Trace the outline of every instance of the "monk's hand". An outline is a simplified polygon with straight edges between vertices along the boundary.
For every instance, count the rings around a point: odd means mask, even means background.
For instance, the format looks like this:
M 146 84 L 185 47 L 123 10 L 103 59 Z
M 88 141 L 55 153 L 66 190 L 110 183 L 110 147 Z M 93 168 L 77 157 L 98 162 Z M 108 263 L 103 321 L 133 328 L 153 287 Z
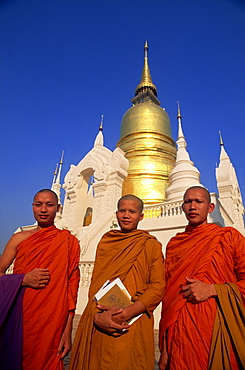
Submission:
M 97 305 L 97 309 L 98 308 L 103 311 L 110 311 L 111 313 L 115 313 L 112 316 L 112 320 L 116 323 L 120 325 L 126 325 L 127 323 L 127 321 L 124 314 L 125 310 L 126 309 L 120 309 L 120 313 L 119 310 L 117 307 L 106 306 L 104 305 Z
M 167 367 L 168 355 L 166 351 L 162 351 L 160 356 L 158 364 L 159 368 L 159 370 L 165 370 Z
M 71 334 L 72 333 L 65 330 L 62 335 L 59 345 L 57 353 L 57 357 L 58 356 L 61 358 L 59 359 L 64 359 L 64 357 L 70 352 L 72 345 Z
M 49 283 L 50 277 L 49 270 L 45 268 L 35 268 L 35 269 L 25 274 L 24 279 L 23 277 L 22 285 L 25 286 L 30 287 L 34 289 L 44 289 L 47 285 Z
M 192 303 L 197 303 L 205 301 L 212 297 L 218 296 L 217 295 L 215 288 L 213 284 L 208 284 L 196 279 L 186 278 L 186 284 L 188 285 L 182 286 L 181 291 L 183 294 L 184 298 Z
M 97 305 L 98 308 L 104 312 L 102 312 L 96 313 L 94 317 L 94 324 L 100 329 L 107 334 L 117 337 L 122 335 L 124 330 L 129 328 L 129 325 L 124 325 L 116 323 L 114 320 L 115 315 L 119 315 L 123 310 L 118 308 L 105 306 L 101 305 Z
M 61 337 L 57 353 L 57 357 L 58 355 L 62 361 L 66 355 L 70 352 L 72 345 L 72 331 L 73 321 L 73 317 L 69 312 L 65 328 Z

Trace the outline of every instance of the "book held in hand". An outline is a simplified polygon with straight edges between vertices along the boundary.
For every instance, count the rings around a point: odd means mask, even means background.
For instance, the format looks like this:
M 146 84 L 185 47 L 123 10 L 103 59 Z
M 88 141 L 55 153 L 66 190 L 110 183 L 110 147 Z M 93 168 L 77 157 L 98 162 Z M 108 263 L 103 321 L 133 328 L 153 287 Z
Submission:
M 132 304 L 131 297 L 129 293 L 124 285 L 120 279 L 121 278 L 118 278 L 111 282 L 107 280 L 104 285 L 101 288 L 95 295 L 95 299 L 97 303 L 103 305 L 113 307 L 121 308 L 125 308 Z M 139 315 L 129 320 L 128 324 L 132 324 L 139 317 L 142 315 Z

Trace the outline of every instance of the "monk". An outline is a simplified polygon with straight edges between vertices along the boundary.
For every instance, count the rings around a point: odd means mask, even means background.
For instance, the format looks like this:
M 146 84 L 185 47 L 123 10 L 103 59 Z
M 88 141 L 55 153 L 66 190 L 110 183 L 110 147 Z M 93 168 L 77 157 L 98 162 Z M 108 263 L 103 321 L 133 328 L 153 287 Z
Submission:
M 160 337 L 159 341 L 161 354 L 159 364 L 159 369 L 184 370 L 196 370 L 245 369 L 245 363 L 245 239 L 237 230 L 231 227 L 222 227 L 207 223 L 207 216 L 214 210 L 214 205 L 211 201 L 209 192 L 204 187 L 197 186 L 188 188 L 184 195 L 183 210 L 189 223 L 184 232 L 178 234 L 169 241 L 166 251 L 166 289 L 163 301 L 162 317 L 160 324 Z
M 75 312 L 79 279 L 79 267 L 78 267 L 80 251 L 78 240 L 66 230 L 57 229 L 54 225 L 55 216 L 60 207 L 56 193 L 48 189 L 43 189 L 34 196 L 33 205 L 34 218 L 37 222 L 37 227 L 29 231 L 22 231 L 13 235 L 7 244 L 0 260 L 0 286 L 6 296 L 1 296 L 4 304 L 9 306 L 5 309 L 5 316 L 2 320 L 0 347 L 0 368 L 6 370 L 45 370 L 64 369 L 63 359 L 68 353 L 71 347 L 71 337 L 73 317 Z M 5 272 L 14 260 L 14 275 L 5 275 Z M 22 324 L 23 319 L 23 335 L 18 329 Z M 18 356 L 17 363 L 13 363 Z M 9 299 L 9 290 L 12 294 Z M 23 345 L 21 342 L 23 336 Z
M 149 370 L 154 369 L 154 345 L 153 322 L 153 311 L 159 303 L 163 294 L 164 284 L 163 258 L 161 245 L 156 238 L 145 231 L 137 229 L 139 221 L 143 219 L 143 204 L 142 200 L 132 195 L 126 195 L 119 200 L 118 204 L 117 219 L 121 230 L 112 230 L 106 233 L 98 244 L 93 274 L 89 291 L 89 301 L 82 316 L 77 330 L 72 352 L 70 365 L 69 369 L 75 370 L 79 369 L 88 370 L 110 370 L 114 369 L 121 370 Z M 122 309 L 113 308 L 100 305 L 96 306 L 94 296 L 107 280 L 112 281 L 119 277 L 132 297 L 132 304 Z M 128 320 L 142 314 L 133 324 L 127 325 Z

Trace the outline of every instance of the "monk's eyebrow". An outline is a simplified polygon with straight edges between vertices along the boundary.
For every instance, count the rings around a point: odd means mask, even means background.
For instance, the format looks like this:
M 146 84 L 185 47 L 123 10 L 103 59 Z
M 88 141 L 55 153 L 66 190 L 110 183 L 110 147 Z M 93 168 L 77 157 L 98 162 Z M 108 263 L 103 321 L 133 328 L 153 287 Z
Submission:
M 119 208 L 118 211 L 121 212 L 125 212 L 126 210 L 127 209 Z M 128 209 L 129 212 L 137 212 L 137 209 Z
M 193 198 L 195 199 L 191 198 L 188 198 L 184 200 L 184 203 L 193 202 L 191 201 L 199 202 L 203 202 L 204 200 L 200 198 Z

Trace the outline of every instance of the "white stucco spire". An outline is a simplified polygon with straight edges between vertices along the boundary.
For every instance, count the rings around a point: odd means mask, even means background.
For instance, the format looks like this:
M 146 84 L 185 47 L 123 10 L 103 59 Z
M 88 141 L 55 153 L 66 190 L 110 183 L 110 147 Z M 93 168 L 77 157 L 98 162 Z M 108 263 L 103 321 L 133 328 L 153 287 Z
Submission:
M 182 117 L 180 111 L 180 106 L 179 102 L 177 102 L 178 106 L 178 113 L 177 117 L 178 127 L 178 139 L 176 142 L 177 146 L 176 163 L 176 164 L 180 162 L 181 161 L 185 161 L 183 160 L 190 162 L 193 166 L 193 162 L 191 162 L 189 154 L 186 149 L 187 145 L 184 134 L 183 133 L 182 124 L 181 119 L 182 121 Z
M 58 182 L 60 185 L 61 168 L 62 170 L 63 163 L 64 153 L 64 149 L 62 152 L 61 158 L 59 163 L 59 167 L 57 177 L 55 182 Z
M 183 132 L 182 125 L 182 117 L 180 111 L 180 105 L 178 101 L 178 114 L 177 116 L 178 126 L 177 152 L 175 165 L 169 176 L 170 181 L 170 185 L 166 191 L 166 197 L 167 201 L 179 200 L 183 198 L 183 194 L 188 187 L 197 185 L 202 186 L 200 183 L 200 173 L 191 160 L 189 154 L 186 149 L 187 145 Z
M 216 168 L 216 172 L 217 186 L 219 194 L 219 199 L 221 203 L 227 210 L 234 223 L 234 227 L 241 231 L 244 227 L 243 217 L 244 211 L 244 207 L 242 202 L 242 198 L 235 169 L 227 153 L 224 148 L 224 144 L 220 133 L 219 131 L 220 139 L 220 144 L 221 148 L 220 153 L 220 161 L 218 167 Z
M 58 167 L 59 165 L 57 162 L 56 167 L 53 175 L 53 179 L 51 189 L 52 189 L 56 179 L 58 171 Z
M 228 180 L 230 176 L 233 176 L 234 169 L 229 157 L 227 153 L 224 148 L 224 144 L 223 141 L 220 130 L 219 132 L 220 140 L 220 162 L 216 170 L 216 174 L 217 180 L 222 180 L 225 176 L 226 181 Z M 225 171 L 221 171 L 222 168 L 226 170 Z
M 60 199 L 61 191 L 61 182 L 60 184 L 61 173 L 63 162 L 64 155 L 64 151 L 63 149 L 59 163 L 58 165 L 57 163 L 56 169 L 54 175 L 53 183 L 51 189 L 52 190 L 56 193 L 60 204 L 61 204 L 61 197 Z M 57 213 L 56 219 L 58 219 L 60 215 L 58 214 Z M 61 209 L 60 212 L 58 213 L 61 213 Z
M 94 146 L 100 145 L 103 146 L 104 144 L 104 140 L 102 130 L 103 132 L 103 125 L 104 115 L 101 116 L 100 128 L 99 126 L 99 131 L 94 142 Z
M 220 153 L 220 162 L 221 160 L 224 161 L 224 160 L 229 162 L 230 164 L 230 159 L 224 148 L 224 145 L 222 136 L 221 131 L 219 131 L 220 143 L 221 150 Z

